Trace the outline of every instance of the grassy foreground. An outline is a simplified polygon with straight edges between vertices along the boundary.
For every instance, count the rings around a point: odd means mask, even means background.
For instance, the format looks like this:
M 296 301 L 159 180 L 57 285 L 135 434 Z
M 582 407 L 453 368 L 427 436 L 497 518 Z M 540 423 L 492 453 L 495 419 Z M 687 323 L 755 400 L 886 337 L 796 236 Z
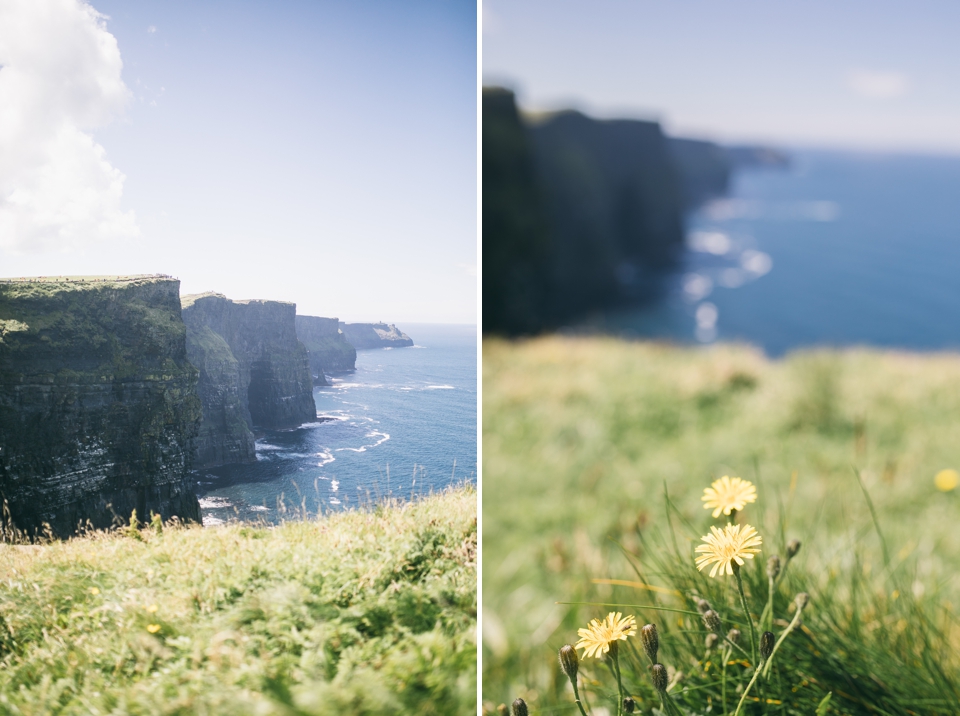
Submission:
M 794 537 L 804 543 L 776 597 L 771 628 L 779 636 L 795 614 L 793 595 L 802 590 L 812 595 L 800 626 L 784 644 L 771 681 L 758 683 L 743 713 L 814 713 L 828 692 L 824 714 L 915 714 L 960 712 L 956 678 L 959 648 L 955 610 L 959 597 L 960 540 L 958 491 L 938 491 L 933 477 L 944 468 L 960 469 L 960 355 L 918 355 L 862 350 L 799 353 L 773 362 L 753 350 L 735 346 L 689 349 L 608 339 L 550 337 L 523 342 L 483 341 L 484 572 L 483 577 L 483 695 L 491 707 L 523 696 L 534 713 L 577 713 L 569 684 L 557 665 L 557 648 L 577 641 L 577 629 L 615 609 L 659 624 L 663 659 L 671 670 L 671 692 L 684 713 L 733 713 L 739 693 L 729 695 L 726 710 L 720 704 L 719 650 L 705 651 L 706 630 L 696 608 L 696 596 L 709 598 L 729 626 L 747 631 L 734 582 L 707 579 L 693 567 L 694 547 L 714 522 L 699 500 L 704 488 L 721 475 L 739 475 L 756 483 L 760 499 L 739 517 L 764 534 L 764 552 L 743 569 L 749 607 L 758 620 L 768 597 L 764 562 Z M 626 653 L 625 687 L 645 713 L 660 709 L 643 654 Z M 610 709 L 617 688 L 605 663 L 584 659 L 580 678 L 590 703 Z M 728 669 L 749 677 L 753 667 L 742 657 Z M 633 609 L 557 602 L 633 604 Z M 689 613 L 656 611 L 665 607 Z
M 476 491 L 468 486 L 406 504 L 395 504 L 270 527 L 231 525 L 217 528 L 179 527 L 95 535 L 38 546 L 0 545 L 0 714 L 466 714 L 476 712 Z

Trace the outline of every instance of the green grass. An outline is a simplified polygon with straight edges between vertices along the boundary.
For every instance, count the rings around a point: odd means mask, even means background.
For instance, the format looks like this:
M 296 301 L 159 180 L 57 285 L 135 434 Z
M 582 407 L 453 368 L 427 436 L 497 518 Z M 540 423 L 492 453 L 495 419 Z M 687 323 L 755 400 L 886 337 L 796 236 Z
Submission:
M 476 711 L 476 491 L 466 486 L 408 504 L 388 504 L 270 527 L 238 524 L 215 528 L 183 527 L 102 533 L 38 546 L 0 546 L 0 714 L 467 714 Z
M 703 661 L 705 629 L 698 616 L 653 611 L 655 605 L 695 611 L 694 595 L 708 596 L 729 623 L 746 626 L 732 581 L 707 580 L 693 567 L 693 549 L 714 522 L 699 501 L 704 486 L 726 473 L 756 482 L 760 499 L 740 516 L 764 535 L 764 553 L 744 570 L 749 606 L 758 617 L 768 596 L 763 564 L 792 537 L 805 543 L 778 594 L 774 633 L 779 633 L 791 617 L 790 600 L 801 589 L 814 596 L 800 629 L 781 648 L 777 709 L 747 703 L 748 713 L 813 713 L 824 693 L 835 692 L 826 713 L 955 713 L 959 710 L 954 679 L 936 675 L 956 673 L 958 584 L 955 578 L 960 561 L 959 495 L 935 490 L 935 472 L 960 465 L 960 357 L 948 354 L 917 355 L 861 350 L 799 353 L 774 363 L 751 349 L 733 346 L 693 349 L 612 340 L 552 337 L 522 342 L 484 339 L 483 427 L 484 511 L 483 695 L 490 706 L 524 697 L 534 713 L 575 713 L 571 692 L 555 661 L 558 647 L 577 640 L 577 628 L 614 608 L 556 603 L 593 602 L 647 605 L 619 610 L 660 625 L 665 663 L 687 674 L 675 693 L 698 686 L 681 700 L 686 713 L 705 713 L 717 687 Z M 644 710 L 658 704 L 641 659 L 624 671 Z M 606 667 L 591 661 L 583 666 L 593 704 L 616 688 Z M 593 582 L 603 578 L 640 581 L 631 559 L 647 584 L 666 592 Z M 875 506 L 881 540 L 855 470 Z

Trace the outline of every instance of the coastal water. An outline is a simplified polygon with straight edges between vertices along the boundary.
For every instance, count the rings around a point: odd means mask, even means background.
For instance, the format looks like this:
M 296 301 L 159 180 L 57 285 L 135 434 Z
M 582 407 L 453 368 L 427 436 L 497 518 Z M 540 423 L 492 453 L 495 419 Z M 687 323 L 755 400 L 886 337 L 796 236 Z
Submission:
M 865 345 L 921 350 L 960 349 L 960 158 L 803 151 L 795 151 L 790 170 L 746 170 L 736 176 L 730 196 L 707 205 L 689 220 L 688 251 L 683 270 L 673 278 L 668 298 L 652 308 L 612 313 L 599 319 L 600 328 L 624 335 L 706 343 L 718 340 L 751 342 L 774 356 L 802 347 Z
M 477 452 L 477 348 L 475 327 L 426 324 L 406 324 L 401 328 L 414 339 L 414 347 L 358 350 L 355 372 L 333 375 L 332 386 L 313 389 L 319 420 L 292 430 L 267 432 L 257 438 L 257 463 L 202 470 L 195 475 L 205 525 L 235 519 L 277 521 L 305 509 L 308 513 L 346 508 L 388 496 L 403 499 L 441 489 L 452 483 L 476 480 Z

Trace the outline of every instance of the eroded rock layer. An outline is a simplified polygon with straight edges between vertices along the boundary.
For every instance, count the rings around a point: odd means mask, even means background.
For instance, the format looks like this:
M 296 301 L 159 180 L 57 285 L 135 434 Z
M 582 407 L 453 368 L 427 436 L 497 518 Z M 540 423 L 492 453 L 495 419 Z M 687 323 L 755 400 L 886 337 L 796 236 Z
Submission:
M 204 466 L 251 461 L 255 459 L 253 428 L 273 429 L 294 427 L 317 418 L 312 392 L 313 384 L 306 347 L 297 339 L 295 323 L 295 303 L 262 300 L 234 301 L 220 294 L 211 293 L 183 297 L 183 320 L 187 327 L 187 349 L 190 360 L 200 368 L 199 394 L 203 408 L 203 418 L 197 443 L 197 465 Z
M 330 372 L 355 370 L 356 348 L 348 342 L 345 336 L 339 329 L 339 322 L 337 318 L 330 318 L 296 315 L 297 336 L 308 350 L 311 369 L 317 385 L 328 385 L 324 374 Z
M 0 281 L 0 491 L 9 508 L 9 517 L 15 527 L 36 535 L 46 524 L 57 537 L 73 534 L 81 522 L 101 529 L 137 510 L 140 519 L 149 519 L 150 512 L 199 521 L 200 507 L 187 479 L 190 462 L 190 445 L 199 427 L 201 408 L 196 392 L 197 370 L 188 362 L 177 280 L 155 277 L 131 277 L 113 280 L 84 278 Z

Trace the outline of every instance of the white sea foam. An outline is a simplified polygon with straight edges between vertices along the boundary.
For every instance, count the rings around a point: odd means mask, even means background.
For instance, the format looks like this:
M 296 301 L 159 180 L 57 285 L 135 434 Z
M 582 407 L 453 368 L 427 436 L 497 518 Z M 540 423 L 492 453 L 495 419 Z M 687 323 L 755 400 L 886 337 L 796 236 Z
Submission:
M 429 385 L 425 387 L 425 390 L 451 390 L 455 389 L 454 386 L 448 385 Z
M 331 481 L 331 490 L 335 492 L 336 491 L 338 491 L 339 485 L 339 481 L 335 479 Z
M 322 467 L 336 460 L 334 456 L 333 456 L 331 451 L 327 450 L 322 451 L 314 454 L 314 457 L 318 457 L 321 458 L 321 461 L 317 463 L 317 467 Z
M 267 452 L 281 451 L 285 448 L 271 444 L 258 441 L 256 443 L 256 449 L 259 453 L 260 451 Z
M 367 449 L 376 447 L 389 440 L 391 436 L 389 434 L 377 431 L 371 431 L 373 432 L 367 433 L 365 437 L 381 437 L 374 444 L 364 445 L 358 448 L 345 447 L 336 449 L 335 451 L 350 451 L 359 453 L 366 452 Z
M 215 509 L 232 507 L 234 504 L 225 498 L 217 496 L 210 496 L 206 497 L 199 498 L 199 504 L 202 509 Z
M 342 502 L 338 499 L 334 497 L 330 499 L 330 504 L 334 504 L 338 505 Z
M 264 512 L 269 511 L 270 508 L 265 507 L 267 506 L 259 505 L 254 505 L 249 508 L 249 509 L 254 512 Z
M 202 518 L 202 523 L 204 527 L 209 527 L 216 526 L 224 524 L 224 520 L 218 518 L 211 515 L 204 515 Z

